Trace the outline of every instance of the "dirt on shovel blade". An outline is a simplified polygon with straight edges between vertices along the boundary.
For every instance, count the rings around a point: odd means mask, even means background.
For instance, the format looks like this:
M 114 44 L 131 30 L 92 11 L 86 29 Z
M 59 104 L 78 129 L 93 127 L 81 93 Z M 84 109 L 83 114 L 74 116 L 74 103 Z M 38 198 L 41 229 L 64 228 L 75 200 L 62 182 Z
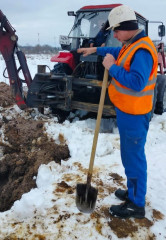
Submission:
M 99 190 L 93 187 L 91 185 L 88 190 L 88 193 L 86 193 L 87 189 L 87 184 L 77 184 L 76 189 L 76 205 L 79 211 L 85 213 L 89 213 L 93 212 L 93 211 L 95 207 L 97 198 L 98 191 Z M 87 198 L 86 196 L 87 194 Z

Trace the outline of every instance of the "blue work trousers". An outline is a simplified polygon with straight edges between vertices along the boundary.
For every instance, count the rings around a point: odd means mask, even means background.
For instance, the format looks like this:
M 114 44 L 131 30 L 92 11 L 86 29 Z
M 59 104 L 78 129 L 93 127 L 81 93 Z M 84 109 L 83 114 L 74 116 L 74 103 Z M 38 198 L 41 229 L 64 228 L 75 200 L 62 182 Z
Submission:
M 144 146 L 145 146 L 148 129 L 149 127 L 150 113 L 143 115 L 133 115 L 125 113 L 116 108 L 117 120 L 118 130 L 119 128 L 120 139 L 121 157 L 127 179 L 128 196 L 130 200 L 140 207 L 145 206 L 145 198 L 147 186 L 147 165 Z

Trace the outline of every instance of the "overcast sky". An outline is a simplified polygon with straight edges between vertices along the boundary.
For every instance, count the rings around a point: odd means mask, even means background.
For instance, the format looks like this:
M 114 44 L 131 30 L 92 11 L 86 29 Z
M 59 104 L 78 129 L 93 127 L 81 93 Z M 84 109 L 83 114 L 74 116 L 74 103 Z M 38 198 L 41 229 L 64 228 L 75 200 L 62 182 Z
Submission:
M 54 46 L 58 44 L 59 40 L 59 35 L 68 35 L 74 21 L 74 17 L 67 17 L 67 11 L 76 11 L 83 6 L 88 5 L 109 4 L 120 3 L 128 5 L 145 17 L 149 20 L 163 21 L 166 26 L 166 0 L 120 0 L 122 1 L 113 0 L 110 1 L 106 0 L 46 0 L 0 0 L 0 8 L 7 17 L 11 24 L 16 30 L 16 32 L 19 38 L 19 45 L 25 45 L 48 44 Z M 157 31 L 157 24 L 156 29 Z

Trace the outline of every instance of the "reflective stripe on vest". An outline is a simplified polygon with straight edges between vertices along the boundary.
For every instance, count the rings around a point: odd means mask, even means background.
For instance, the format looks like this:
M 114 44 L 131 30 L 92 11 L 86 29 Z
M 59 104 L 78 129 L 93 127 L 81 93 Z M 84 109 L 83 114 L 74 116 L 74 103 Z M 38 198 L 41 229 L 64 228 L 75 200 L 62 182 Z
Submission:
M 135 47 L 139 46 L 140 44 L 144 44 L 148 45 L 148 48 L 149 46 L 154 53 L 155 55 L 156 53 L 156 52 L 152 46 L 147 42 L 143 40 L 141 41 L 140 42 L 135 44 L 126 55 L 121 62 L 120 65 L 121 66 L 123 67 L 126 60 L 131 52 L 132 51 L 136 48 Z
M 128 89 L 120 87 L 116 85 L 115 81 L 112 81 L 112 85 L 115 87 L 118 92 L 122 93 L 127 95 L 140 97 L 148 95 L 153 95 L 154 91 L 155 90 L 148 90 L 143 92 L 141 91 L 142 92 L 137 92 L 131 89 Z M 156 80 L 155 81 L 156 83 Z
M 142 91 L 135 91 L 126 87 L 121 84 L 115 79 L 113 78 L 110 85 L 108 89 L 109 96 L 112 102 L 116 107 L 125 112 L 131 114 L 139 115 L 140 114 L 145 114 L 151 111 L 154 93 L 155 83 L 156 85 L 158 63 L 157 54 L 156 50 L 152 42 L 149 38 L 150 37 L 146 37 L 144 38 L 139 40 L 133 43 L 126 48 L 122 48 L 119 54 L 118 58 L 116 62 L 116 65 L 123 67 L 129 72 L 130 68 L 131 60 L 135 53 L 138 49 L 145 49 L 149 51 L 150 52 L 153 59 L 153 64 L 150 76 L 147 83 L 145 87 Z

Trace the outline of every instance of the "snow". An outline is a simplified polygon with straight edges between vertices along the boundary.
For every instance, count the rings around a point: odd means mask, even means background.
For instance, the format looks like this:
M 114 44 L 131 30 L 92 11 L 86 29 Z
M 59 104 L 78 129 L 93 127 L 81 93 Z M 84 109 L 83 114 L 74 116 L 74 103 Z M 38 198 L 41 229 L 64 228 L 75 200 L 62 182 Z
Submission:
M 63 124 L 59 124 L 56 118 L 53 117 L 45 121 L 45 128 L 47 133 L 55 142 L 59 144 L 59 133 L 63 136 L 69 148 L 71 157 L 66 161 L 62 161 L 61 166 L 53 161 L 46 165 L 41 165 L 38 171 L 38 175 L 34 177 L 38 187 L 23 195 L 21 199 L 15 202 L 11 209 L 5 212 L 0 213 L 0 239 L 9 239 L 8 236 L 16 236 L 16 239 L 45 239 L 49 240 L 62 239 L 77 239 L 82 240 L 86 239 L 95 240 L 119 239 L 113 230 L 106 224 L 111 220 L 102 215 L 99 219 L 99 223 L 92 215 L 80 213 L 77 208 L 75 202 L 75 191 L 69 195 L 67 192 L 56 191 L 59 187 L 58 183 L 65 181 L 74 190 L 77 183 L 86 183 L 87 171 L 89 164 L 91 150 L 95 126 L 95 120 L 91 119 L 80 121 L 76 119 L 71 123 L 66 120 Z M 155 235 L 157 240 L 161 240 L 166 239 L 166 176 L 165 172 L 166 166 L 166 112 L 162 116 L 155 115 L 150 123 L 146 146 L 146 153 L 148 165 L 148 180 L 146 202 L 147 202 L 146 211 L 146 218 L 153 222 L 153 226 L 148 230 L 140 226 L 134 236 L 130 236 L 120 239 L 151 239 L 147 237 Z M 95 210 L 99 213 L 102 208 L 108 209 L 113 204 L 121 202 L 115 198 L 114 193 L 110 194 L 110 188 L 119 188 L 118 184 L 110 174 L 115 173 L 123 177 L 122 182 L 125 186 L 126 180 L 120 157 L 120 149 L 119 136 L 116 123 L 111 120 L 102 120 L 95 158 L 92 185 L 95 187 L 99 186 L 99 192 Z M 28 65 L 33 77 L 36 71 L 36 64 L 48 64 L 51 68 L 54 64 L 49 61 L 50 56 L 38 55 L 27 57 Z M 163 218 L 155 220 L 153 216 L 153 210 L 162 212 Z M 24 116 L 24 112 L 19 110 L 16 105 L 11 114 L 19 114 Z M 1 57 L 0 62 L 0 76 L 2 76 L 4 63 Z M 103 186 L 99 184 L 99 180 L 103 182 Z M 8 82 L 4 78 L 2 81 Z M 46 238 L 40 238 L 41 235 Z

